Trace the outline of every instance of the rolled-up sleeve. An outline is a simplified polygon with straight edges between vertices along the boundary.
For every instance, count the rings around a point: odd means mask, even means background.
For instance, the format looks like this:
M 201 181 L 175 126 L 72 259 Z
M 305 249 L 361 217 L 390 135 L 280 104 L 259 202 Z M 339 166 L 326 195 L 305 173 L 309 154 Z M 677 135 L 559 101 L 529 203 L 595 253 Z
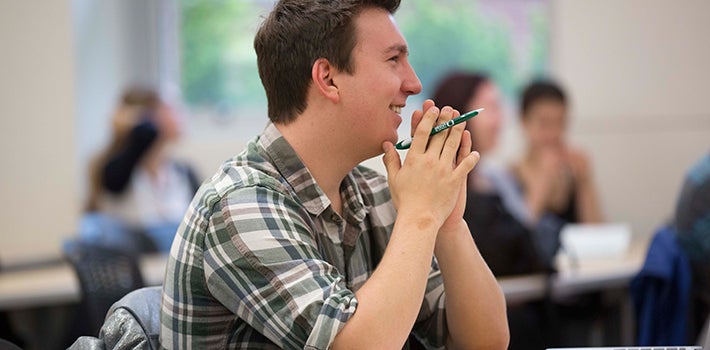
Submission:
M 254 186 L 240 189 L 223 198 L 218 205 L 212 218 L 210 233 L 205 238 L 204 268 L 207 287 L 216 299 L 255 330 L 281 348 L 328 349 L 339 331 L 355 312 L 357 303 L 354 292 L 346 288 L 345 278 L 335 267 L 324 260 L 317 247 L 317 234 L 309 223 L 308 213 L 295 200 L 280 192 L 266 187 Z

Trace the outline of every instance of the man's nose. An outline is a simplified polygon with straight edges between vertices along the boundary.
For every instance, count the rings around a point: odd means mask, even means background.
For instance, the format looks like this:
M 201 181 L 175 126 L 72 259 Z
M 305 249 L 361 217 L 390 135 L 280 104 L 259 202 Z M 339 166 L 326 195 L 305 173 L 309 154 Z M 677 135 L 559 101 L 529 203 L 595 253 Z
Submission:
M 422 84 L 412 66 L 408 64 L 406 75 L 402 85 L 402 89 L 406 94 L 411 95 L 415 95 L 421 93 L 422 89 Z

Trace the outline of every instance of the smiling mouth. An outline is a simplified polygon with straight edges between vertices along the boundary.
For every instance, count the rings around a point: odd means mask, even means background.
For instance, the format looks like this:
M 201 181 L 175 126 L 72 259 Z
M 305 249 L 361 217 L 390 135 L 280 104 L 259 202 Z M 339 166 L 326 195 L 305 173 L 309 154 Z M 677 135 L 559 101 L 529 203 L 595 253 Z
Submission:
M 400 106 L 390 105 L 389 108 L 391 110 L 397 114 L 401 114 L 401 113 L 403 106 Z

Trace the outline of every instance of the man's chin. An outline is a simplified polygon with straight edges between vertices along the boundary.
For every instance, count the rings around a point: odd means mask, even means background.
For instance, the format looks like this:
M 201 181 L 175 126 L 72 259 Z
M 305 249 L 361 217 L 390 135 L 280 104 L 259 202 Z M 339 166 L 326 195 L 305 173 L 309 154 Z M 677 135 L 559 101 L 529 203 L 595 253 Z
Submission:
M 384 141 L 383 140 L 383 144 L 385 142 L 389 142 L 393 144 L 394 145 L 396 145 L 399 140 L 397 136 L 393 136 L 395 137 L 392 137 Z

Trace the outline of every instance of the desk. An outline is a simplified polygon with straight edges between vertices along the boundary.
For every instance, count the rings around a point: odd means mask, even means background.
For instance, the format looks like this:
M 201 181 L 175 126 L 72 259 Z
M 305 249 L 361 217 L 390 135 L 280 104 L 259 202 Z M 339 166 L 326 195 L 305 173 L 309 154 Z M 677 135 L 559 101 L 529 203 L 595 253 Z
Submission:
M 506 301 L 509 306 L 542 299 L 548 295 L 553 300 L 560 300 L 570 296 L 591 292 L 603 291 L 606 297 L 610 297 L 614 300 L 611 305 L 619 313 L 611 319 L 605 319 L 601 326 L 597 324 L 592 332 L 601 338 L 596 341 L 606 344 L 632 344 L 635 338 L 634 329 L 634 319 L 630 296 L 626 291 L 630 281 L 640 269 L 644 261 L 647 248 L 647 242 L 635 242 L 623 256 L 604 258 L 588 258 L 578 261 L 575 267 L 561 255 L 557 258 L 558 273 L 548 277 L 542 274 L 499 278 L 498 281 L 505 295 Z
M 27 340 L 27 349 L 49 349 L 56 348 L 66 335 L 71 317 L 76 309 L 74 305 L 80 301 L 80 289 L 78 279 L 71 265 L 67 261 L 60 260 L 55 263 L 29 264 L 19 265 L 0 274 L 0 310 L 10 312 L 18 333 Z M 598 290 L 624 288 L 639 268 L 645 255 L 646 245 L 641 245 L 636 249 L 631 249 L 627 255 L 618 259 L 596 260 L 581 260 L 577 269 L 563 263 L 558 274 L 549 277 L 544 275 L 533 275 L 501 278 L 498 281 L 510 306 L 528 301 L 540 300 L 549 294 L 553 297 Z M 167 259 L 167 255 L 152 255 L 141 258 L 139 264 L 146 285 L 159 285 L 163 283 L 165 267 Z M 621 310 L 623 320 L 618 328 L 621 340 L 613 344 L 629 344 L 633 342 L 632 317 L 628 310 Z M 607 333 L 606 329 L 599 334 L 617 334 Z
M 638 272 L 644 261 L 647 245 L 644 241 L 632 245 L 625 255 L 606 259 L 601 258 L 585 259 L 578 262 L 575 268 L 561 256 L 557 260 L 559 272 L 549 277 L 549 282 L 547 276 L 540 274 L 499 278 L 498 281 L 504 293 L 508 304 L 512 304 L 539 299 L 545 296 L 547 289 L 553 298 L 560 298 L 576 294 L 597 290 L 618 288 L 627 286 L 631 278 Z
M 65 261 L 61 261 L 53 265 L 47 265 L 36 268 L 18 269 L 0 273 L 0 310 L 12 310 L 55 305 L 63 305 L 80 301 L 80 289 L 78 279 L 71 265 Z M 167 257 L 163 255 L 148 255 L 141 258 L 139 264 L 146 286 L 162 285 Z
M 562 264 L 559 272 L 549 278 L 543 274 L 500 278 L 499 283 L 509 304 L 539 299 L 545 296 L 549 284 L 550 292 L 553 297 L 562 297 L 589 291 L 614 288 L 626 286 L 639 269 L 645 256 L 646 245 L 642 244 L 632 247 L 626 255 L 615 259 L 593 260 L 580 261 L 578 268 L 572 268 L 568 265 Z M 28 269 L 21 269 L 0 273 L 0 310 L 8 310 L 67 304 L 80 301 L 80 290 L 78 280 L 69 262 L 62 261 L 54 265 Z M 150 255 L 141 258 L 140 265 L 145 283 L 149 286 L 163 284 L 167 255 Z

